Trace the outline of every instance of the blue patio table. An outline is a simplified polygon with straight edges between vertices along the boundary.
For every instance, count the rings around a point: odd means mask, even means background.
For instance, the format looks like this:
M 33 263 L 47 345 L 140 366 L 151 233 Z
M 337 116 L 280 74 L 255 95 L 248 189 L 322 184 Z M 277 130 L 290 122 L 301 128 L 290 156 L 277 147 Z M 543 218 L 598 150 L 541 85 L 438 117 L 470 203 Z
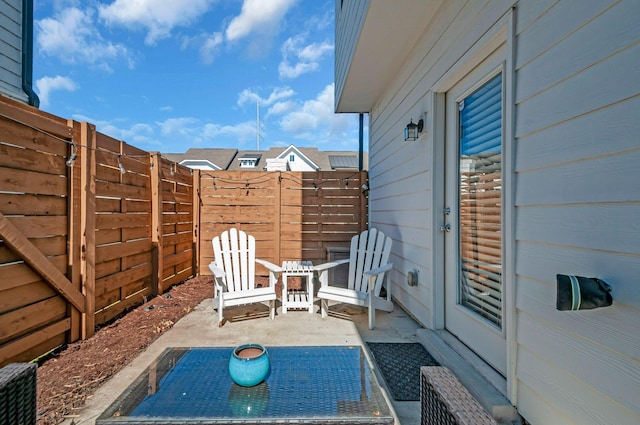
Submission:
M 297 347 L 267 347 L 271 362 L 271 369 L 265 381 L 255 387 L 242 387 L 232 382 L 228 372 L 228 362 L 233 347 L 199 348 L 168 348 L 102 413 L 95 423 L 100 425 L 131 424 L 353 424 L 393 424 L 394 420 L 391 410 L 360 346 L 301 346 Z

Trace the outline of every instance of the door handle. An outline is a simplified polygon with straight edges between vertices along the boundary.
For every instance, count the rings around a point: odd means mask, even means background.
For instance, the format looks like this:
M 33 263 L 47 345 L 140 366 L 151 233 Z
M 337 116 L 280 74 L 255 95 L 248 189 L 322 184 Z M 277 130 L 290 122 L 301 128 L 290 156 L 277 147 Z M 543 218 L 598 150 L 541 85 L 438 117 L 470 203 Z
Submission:
M 451 226 L 450 224 L 446 224 L 442 226 L 440 226 L 440 231 L 443 232 L 450 232 L 451 230 Z

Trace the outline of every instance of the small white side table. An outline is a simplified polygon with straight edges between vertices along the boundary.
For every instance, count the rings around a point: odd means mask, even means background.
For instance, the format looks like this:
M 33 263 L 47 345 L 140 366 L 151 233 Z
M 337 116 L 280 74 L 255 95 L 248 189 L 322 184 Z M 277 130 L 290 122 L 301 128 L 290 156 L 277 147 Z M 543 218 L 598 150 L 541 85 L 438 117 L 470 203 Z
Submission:
M 308 308 L 309 313 L 313 313 L 313 298 L 314 294 L 313 283 L 313 279 L 314 269 L 311 261 L 284 261 L 282 264 L 282 279 L 283 283 L 282 304 L 282 313 L 286 315 L 287 309 L 298 308 Z M 289 290 L 287 284 L 287 278 L 291 276 L 297 276 L 306 278 L 306 283 L 301 290 Z

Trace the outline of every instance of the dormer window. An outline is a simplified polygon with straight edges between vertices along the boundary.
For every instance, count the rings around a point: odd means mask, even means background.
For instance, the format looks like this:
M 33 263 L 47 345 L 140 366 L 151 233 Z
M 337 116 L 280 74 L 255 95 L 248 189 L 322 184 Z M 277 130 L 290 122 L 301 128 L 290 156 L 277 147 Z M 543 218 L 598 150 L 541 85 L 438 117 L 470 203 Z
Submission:
M 257 165 L 261 157 L 261 155 L 252 154 L 247 154 L 237 158 L 240 162 L 240 168 L 255 168 Z
M 293 154 L 292 153 L 289 157 L 289 162 L 294 162 L 295 160 L 295 155 Z

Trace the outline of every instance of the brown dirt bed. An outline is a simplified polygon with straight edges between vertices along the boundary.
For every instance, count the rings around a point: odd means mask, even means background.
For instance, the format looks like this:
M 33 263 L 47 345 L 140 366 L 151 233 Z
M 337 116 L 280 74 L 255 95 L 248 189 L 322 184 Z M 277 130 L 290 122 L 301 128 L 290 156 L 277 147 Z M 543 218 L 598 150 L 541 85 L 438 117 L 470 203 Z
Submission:
M 70 344 L 45 360 L 39 365 L 37 373 L 37 402 L 38 424 L 43 425 L 59 424 L 67 418 L 73 418 L 84 405 L 87 399 L 107 380 L 130 363 L 139 354 L 184 316 L 204 300 L 213 296 L 213 286 L 211 277 L 196 277 L 176 286 L 164 294 L 152 299 L 98 330 L 92 338 Z

